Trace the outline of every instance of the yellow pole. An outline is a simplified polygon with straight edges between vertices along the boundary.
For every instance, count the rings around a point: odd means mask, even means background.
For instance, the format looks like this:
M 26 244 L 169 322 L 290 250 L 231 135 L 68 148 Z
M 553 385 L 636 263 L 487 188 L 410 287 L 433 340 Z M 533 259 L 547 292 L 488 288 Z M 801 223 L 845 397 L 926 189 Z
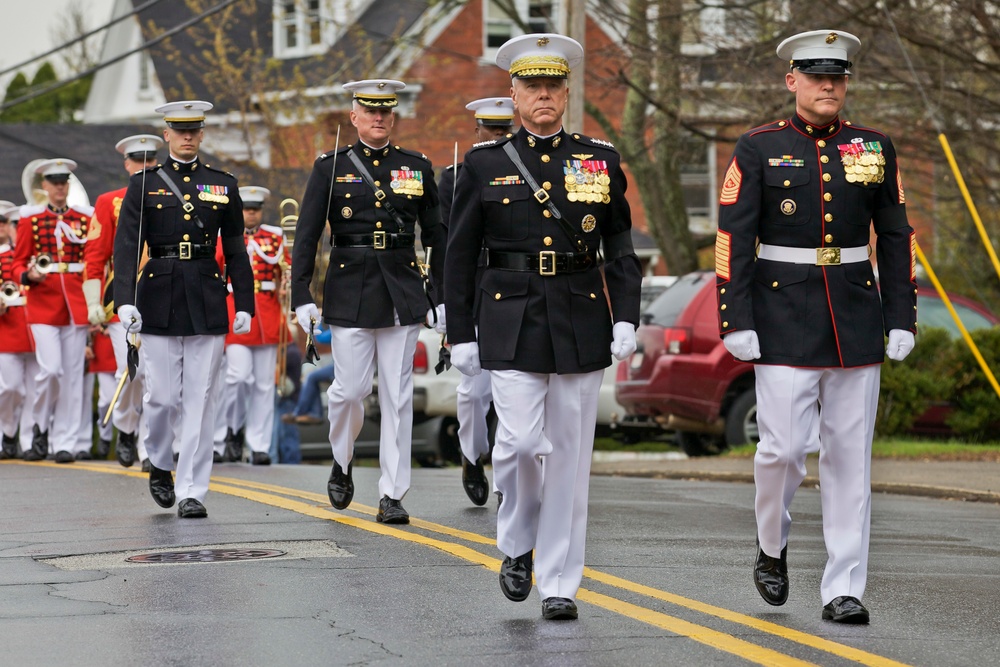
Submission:
M 931 281 L 959 329 L 963 338 L 970 349 L 997 395 L 1000 398 L 1000 385 L 959 317 L 944 289 L 919 245 L 915 243 L 915 248 L 918 258 L 925 269 Z
M 966 185 L 960 170 L 955 159 L 946 136 L 941 132 L 939 139 L 958 185 L 985 247 L 997 273 L 1000 278 L 1000 262 L 994 249 Z M 925 267 L 929 268 L 925 262 Z

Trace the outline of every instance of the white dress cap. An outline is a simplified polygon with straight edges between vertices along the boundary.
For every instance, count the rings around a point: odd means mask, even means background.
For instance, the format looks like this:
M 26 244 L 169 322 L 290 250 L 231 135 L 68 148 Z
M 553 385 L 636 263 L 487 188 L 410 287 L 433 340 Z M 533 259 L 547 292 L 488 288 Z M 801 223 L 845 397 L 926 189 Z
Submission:
M 151 153 L 155 154 L 157 150 L 163 146 L 163 139 L 157 136 L 148 134 L 141 134 L 127 137 L 119 141 L 115 146 L 116 150 L 127 157 L 141 153 Z
M 0 200 L 0 216 L 10 221 L 16 220 L 19 216 L 18 214 L 20 207 L 12 202 L 5 200 Z
M 509 71 L 511 78 L 551 77 L 566 78 L 572 69 L 582 63 L 584 54 L 582 46 L 574 39 L 562 35 L 550 33 L 533 33 L 512 38 L 499 47 L 496 56 L 496 65 Z
M 198 129 L 204 127 L 205 113 L 214 107 L 211 103 L 199 100 L 186 100 L 167 103 L 154 108 L 155 113 L 162 113 L 167 126 L 173 129 Z
M 42 161 L 36 166 L 35 173 L 40 174 L 45 178 L 53 180 L 68 180 L 70 173 L 77 168 L 77 163 L 71 159 L 63 158 L 56 158 Z
M 271 193 L 269 189 L 258 186 L 243 186 L 238 189 L 244 207 L 258 208 L 262 207 L 264 201 Z
M 776 50 L 778 57 L 788 61 L 791 68 L 796 68 L 803 72 L 813 74 L 850 74 L 851 59 L 858 51 L 861 45 L 860 40 L 853 34 L 835 30 L 816 30 L 797 34 L 782 41 Z
M 398 102 L 396 92 L 405 88 L 405 83 L 396 80 L 380 79 L 372 79 L 352 82 L 343 84 L 344 89 L 353 93 L 353 99 L 363 106 L 375 108 L 389 108 L 397 106 Z
M 475 112 L 475 117 L 480 125 L 504 127 L 512 125 L 515 112 L 513 102 L 510 97 L 493 97 L 475 100 L 466 105 L 466 109 Z

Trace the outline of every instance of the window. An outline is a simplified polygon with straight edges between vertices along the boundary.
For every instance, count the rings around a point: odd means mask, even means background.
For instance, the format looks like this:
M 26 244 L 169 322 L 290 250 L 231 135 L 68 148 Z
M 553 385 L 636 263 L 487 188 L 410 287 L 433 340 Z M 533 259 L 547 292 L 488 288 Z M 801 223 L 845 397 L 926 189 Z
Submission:
M 276 57 L 283 58 L 301 57 L 324 52 L 332 39 L 332 35 L 328 29 L 323 5 L 325 0 L 276 0 L 274 4 L 274 52 Z
M 715 232 L 716 203 L 717 199 L 714 176 L 715 168 L 713 143 L 703 137 L 687 133 L 682 140 L 682 157 L 680 161 L 681 179 L 682 188 L 691 231 L 697 234 L 706 234 Z
M 495 56 L 497 48 L 511 38 L 527 32 L 556 32 L 557 20 L 557 3 L 552 0 L 485 0 L 484 5 L 484 59 L 491 59 Z M 512 18 L 512 11 L 519 19 Z

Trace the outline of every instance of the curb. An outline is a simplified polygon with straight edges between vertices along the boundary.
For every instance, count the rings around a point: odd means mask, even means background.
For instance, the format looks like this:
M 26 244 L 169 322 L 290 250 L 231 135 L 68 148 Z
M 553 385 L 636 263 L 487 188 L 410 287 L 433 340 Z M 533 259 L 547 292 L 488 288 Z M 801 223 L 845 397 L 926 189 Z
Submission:
M 996 492 L 953 488 L 928 485 L 873 482 L 871 486 L 872 493 L 881 493 L 973 502 L 1000 504 L 1000 493 Z M 754 483 L 753 473 L 727 472 L 677 471 L 648 470 L 644 471 L 620 471 L 611 471 L 593 472 L 594 475 L 680 480 Z M 806 476 L 800 486 L 819 488 L 819 478 L 814 476 Z

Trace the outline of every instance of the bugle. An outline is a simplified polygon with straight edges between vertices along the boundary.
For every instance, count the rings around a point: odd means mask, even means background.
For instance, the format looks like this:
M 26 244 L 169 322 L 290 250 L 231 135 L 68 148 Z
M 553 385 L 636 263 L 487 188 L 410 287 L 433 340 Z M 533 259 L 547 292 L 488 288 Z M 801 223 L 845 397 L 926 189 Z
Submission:
M 20 298 L 20 291 L 18 285 L 12 281 L 8 280 L 0 284 L 0 299 L 6 304 L 10 305 Z
M 292 313 L 291 308 L 291 293 L 290 266 L 283 253 L 279 266 L 281 270 L 281 288 L 279 292 L 279 301 L 284 320 L 279 329 L 279 335 L 275 383 L 278 396 L 282 398 L 289 396 L 294 392 L 294 385 L 288 377 L 287 358 L 287 350 L 291 340 L 289 328 Z M 298 219 L 299 204 L 294 198 L 286 198 L 279 203 L 280 225 L 284 234 L 285 251 L 289 256 L 294 243 L 295 230 Z

